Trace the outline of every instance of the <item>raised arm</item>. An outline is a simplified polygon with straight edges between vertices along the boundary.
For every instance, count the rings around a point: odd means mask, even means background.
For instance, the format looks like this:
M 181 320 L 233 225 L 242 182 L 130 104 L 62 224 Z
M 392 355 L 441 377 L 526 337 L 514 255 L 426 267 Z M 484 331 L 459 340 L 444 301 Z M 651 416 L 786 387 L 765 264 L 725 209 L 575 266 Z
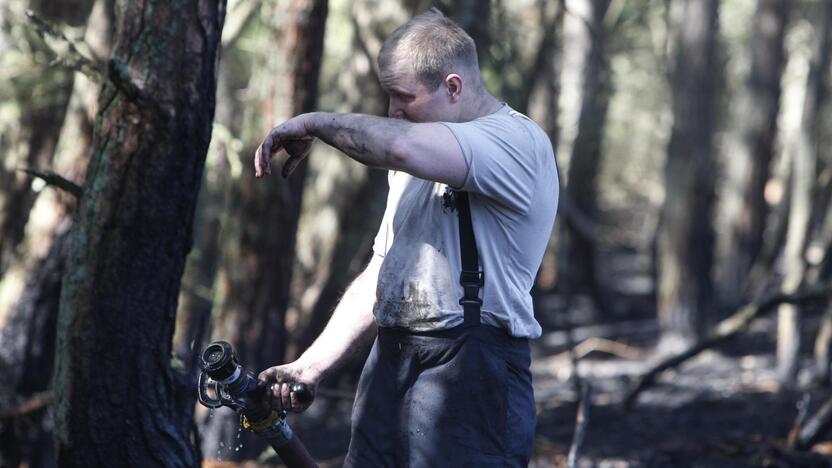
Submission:
M 403 120 L 357 114 L 343 114 L 315 112 L 298 116 L 272 129 L 255 154 L 255 170 L 257 178 L 270 173 L 270 158 L 279 154 L 283 160 L 283 177 L 288 176 L 299 162 L 308 155 L 313 136 L 319 138 L 328 144 L 340 150 L 353 159 L 368 166 L 407 172 L 422 179 L 445 183 L 453 187 L 461 187 L 467 175 L 468 167 L 456 138 L 446 126 L 440 123 L 414 123 Z

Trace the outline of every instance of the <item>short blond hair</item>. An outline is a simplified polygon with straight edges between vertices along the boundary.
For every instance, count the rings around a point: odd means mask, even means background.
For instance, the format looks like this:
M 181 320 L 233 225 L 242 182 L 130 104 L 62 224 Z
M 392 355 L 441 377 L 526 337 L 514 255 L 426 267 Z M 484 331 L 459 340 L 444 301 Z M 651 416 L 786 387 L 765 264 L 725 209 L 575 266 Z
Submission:
M 476 75 L 469 78 L 478 78 L 479 70 L 475 42 L 460 26 L 437 9 L 432 9 L 415 17 L 395 30 L 384 42 L 378 56 L 379 70 L 390 70 L 393 64 L 407 64 L 421 82 L 432 91 L 438 88 L 448 74 L 463 71 Z

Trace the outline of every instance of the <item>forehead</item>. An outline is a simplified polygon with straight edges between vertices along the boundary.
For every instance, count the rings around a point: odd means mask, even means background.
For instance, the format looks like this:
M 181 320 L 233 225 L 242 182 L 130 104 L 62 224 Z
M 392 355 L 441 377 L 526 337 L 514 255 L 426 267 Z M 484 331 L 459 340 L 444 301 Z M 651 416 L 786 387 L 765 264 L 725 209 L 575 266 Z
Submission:
M 413 93 L 421 91 L 425 88 L 421 81 L 416 77 L 415 73 L 406 66 L 391 65 L 379 70 L 379 80 L 384 91 L 403 91 Z

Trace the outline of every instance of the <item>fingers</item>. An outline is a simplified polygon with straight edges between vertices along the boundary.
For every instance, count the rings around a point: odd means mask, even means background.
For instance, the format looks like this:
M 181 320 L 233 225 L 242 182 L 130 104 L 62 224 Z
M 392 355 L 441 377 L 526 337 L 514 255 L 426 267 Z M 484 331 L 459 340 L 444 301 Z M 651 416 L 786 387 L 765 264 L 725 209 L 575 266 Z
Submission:
M 281 407 L 286 411 L 291 411 L 293 408 L 291 396 L 290 385 L 284 382 L 280 384 L 280 395 Z
M 291 390 L 291 384 L 287 382 L 273 383 L 269 385 L 268 395 L 270 403 L 276 409 L 284 411 L 301 412 L 310 406 L 311 402 L 301 402 L 297 393 Z
M 272 138 L 272 134 L 270 133 L 256 150 L 254 162 L 255 170 L 255 177 L 260 178 L 271 173 L 270 160 L 272 153 L 271 148 L 273 145 Z
M 270 159 L 278 153 L 283 161 L 282 168 L 282 174 L 285 178 L 292 173 L 300 163 L 304 159 L 309 155 L 312 145 L 313 137 L 309 135 L 307 130 L 303 123 L 303 118 L 299 116 L 291 119 L 271 129 L 255 153 L 254 164 L 256 177 L 261 178 L 271 173 Z
M 312 138 L 306 137 L 305 138 L 295 139 L 286 141 L 285 145 L 285 149 L 289 156 L 282 168 L 281 174 L 283 178 L 285 178 L 292 174 L 297 167 L 304 159 L 308 157 L 311 151 L 312 143 Z
M 294 385 L 302 381 L 299 370 L 290 366 L 275 366 L 264 370 L 258 375 L 258 379 L 264 382 L 268 385 L 267 393 L 269 402 L 274 408 L 285 411 L 300 412 L 309 407 L 314 396 L 314 388 L 311 383 L 303 382 L 308 390 L 313 396 L 303 401 L 299 396 L 297 392 L 292 390 Z

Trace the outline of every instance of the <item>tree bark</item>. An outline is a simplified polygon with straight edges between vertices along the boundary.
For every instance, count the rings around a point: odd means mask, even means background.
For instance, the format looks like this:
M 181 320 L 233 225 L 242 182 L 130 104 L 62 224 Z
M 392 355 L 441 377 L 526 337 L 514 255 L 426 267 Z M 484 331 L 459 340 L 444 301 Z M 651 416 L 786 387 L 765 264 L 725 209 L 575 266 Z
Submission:
M 596 220 L 598 213 L 597 200 L 598 192 L 597 182 L 601 164 L 603 137 L 609 99 L 609 66 L 606 54 L 606 33 L 604 19 L 610 3 L 608 0 L 598 1 L 585 0 L 579 5 L 574 1 L 569 4 L 585 14 L 584 27 L 574 46 L 579 48 L 583 67 L 581 74 L 581 101 L 578 123 L 578 132 L 573 143 L 568 173 L 566 191 L 570 200 L 580 212 L 591 220 Z M 568 222 L 565 232 L 570 257 L 568 274 L 572 276 L 571 283 L 577 294 L 586 294 L 593 298 L 596 304 L 602 304 L 595 271 L 595 239 L 584 236 Z
M 761 251 L 768 208 L 764 196 L 764 189 L 770 177 L 770 167 L 774 152 L 774 143 L 777 133 L 777 119 L 780 108 L 781 80 L 785 62 L 784 40 L 790 4 L 788 0 L 764 0 L 759 2 L 753 20 L 753 32 L 750 46 L 751 56 L 751 66 L 735 117 L 739 122 L 740 141 L 736 151 L 731 152 L 725 159 L 727 178 L 723 197 L 725 208 L 723 215 L 727 225 L 727 241 L 723 249 L 727 260 L 722 267 L 720 286 L 726 296 L 735 296 L 745 289 L 748 276 L 754 261 Z
M 225 6 L 223 0 L 149 0 L 118 4 L 118 44 L 110 60 L 109 81 L 102 89 L 88 178 L 70 239 L 67 270 L 64 274 L 58 325 L 55 384 L 55 422 L 59 464 L 63 466 L 193 466 L 198 464 L 197 453 L 190 439 L 194 401 L 193 386 L 170 367 L 171 345 L 180 280 L 191 241 L 193 214 L 206 151 L 211 135 L 218 51 Z
M 71 221 L 65 220 L 52 242 L 49 254 L 41 261 L 27 282 L 25 292 L 16 305 L 14 312 L 0 331 L 0 372 L 4 376 L 3 389 L 0 393 L 0 402 L 11 401 L 28 398 L 49 388 L 55 350 L 55 339 L 58 304 Z M 35 443 L 39 435 L 47 431 L 42 424 L 47 412 L 41 409 L 20 416 L 20 420 L 0 420 L 0 466 L 16 466 L 21 463 L 38 466 L 37 461 L 55 457 L 50 446 L 38 447 Z
M 675 68 L 673 72 L 672 99 L 674 122 L 668 152 L 666 167 L 666 198 L 662 207 L 658 238 L 658 278 L 657 305 L 659 320 L 663 329 L 662 344 L 673 346 L 702 338 L 710 319 L 712 284 L 711 277 L 714 237 L 712 230 L 712 215 L 714 194 L 713 159 L 711 151 L 711 141 L 714 124 L 713 97 L 716 73 L 715 60 L 718 2 L 714 0 L 687 0 L 682 2 L 678 25 Z
M 816 30 L 816 43 L 808 74 L 800 128 L 788 150 L 791 156 L 791 191 L 789 216 L 783 262 L 785 271 L 782 288 L 785 293 L 793 292 L 803 283 L 806 270 L 804 255 L 811 223 L 813 194 L 816 187 L 817 169 L 819 165 L 819 117 L 821 107 L 826 98 L 832 45 L 830 30 L 832 26 L 832 4 L 823 1 L 820 22 Z M 785 385 L 794 385 L 798 369 L 799 354 L 801 346 L 800 323 L 797 307 L 785 305 L 778 310 L 777 369 L 778 379 Z
M 5 378 L 0 384 L 0 399 L 24 400 L 50 390 L 54 359 L 56 325 L 61 282 L 68 244 L 68 231 L 72 224 L 71 213 L 78 202 L 75 197 L 54 187 L 47 187 L 37 192 L 31 211 L 38 221 L 28 226 L 0 284 L 0 317 L 5 317 L 0 326 L 0 367 Z M 82 76 L 76 76 L 63 124 L 57 127 L 61 135 L 49 168 L 74 180 L 83 180 L 92 132 L 93 110 L 88 108 L 87 102 L 94 103 L 99 87 Z M 14 466 L 12 453 L 23 455 L 21 462 L 33 466 L 53 466 L 55 453 L 52 447 L 52 410 L 50 406 L 30 412 L 18 418 L 0 420 L 0 441 L 0 466 Z M 86 28 L 85 41 L 93 45 L 111 38 L 107 25 L 111 25 L 106 12 L 112 8 L 112 0 L 100 0 L 95 3 L 89 17 L 90 26 Z M 53 20 L 47 11 L 38 11 Z

